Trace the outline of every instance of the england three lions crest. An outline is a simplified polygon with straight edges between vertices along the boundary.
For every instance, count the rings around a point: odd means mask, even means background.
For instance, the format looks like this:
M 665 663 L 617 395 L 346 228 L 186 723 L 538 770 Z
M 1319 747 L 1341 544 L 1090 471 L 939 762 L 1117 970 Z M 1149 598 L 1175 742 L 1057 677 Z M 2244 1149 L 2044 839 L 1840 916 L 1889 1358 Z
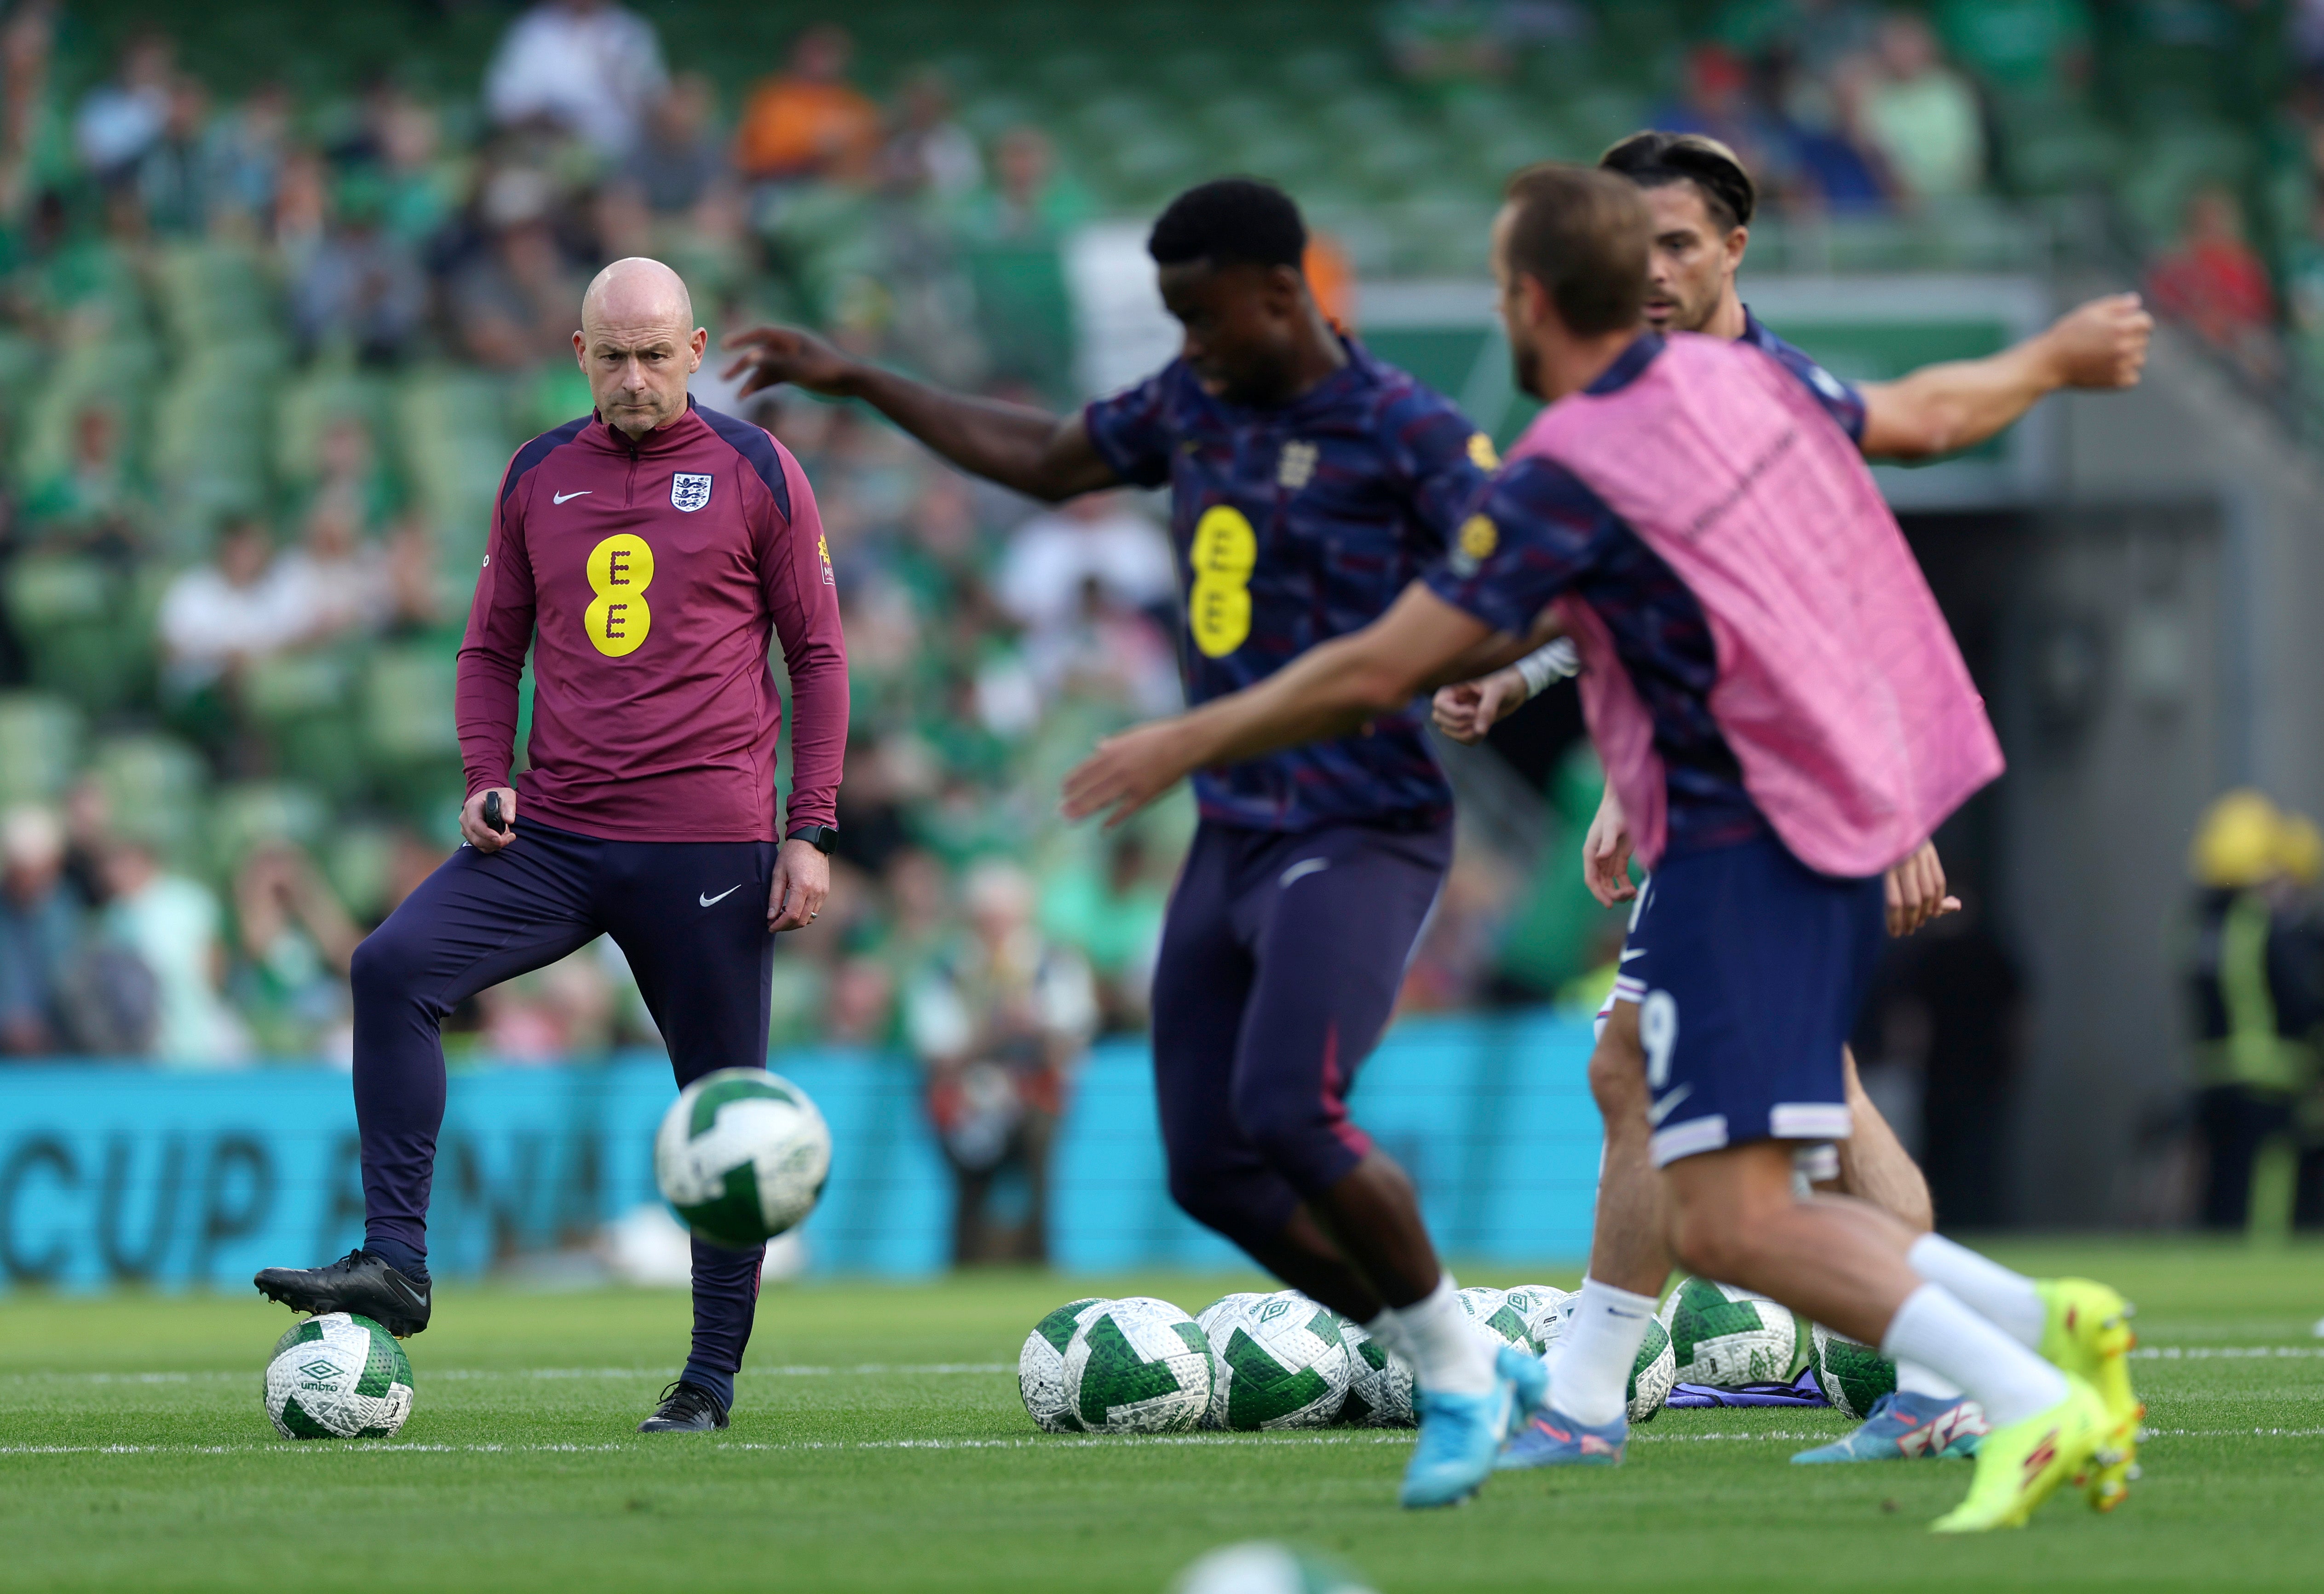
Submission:
M 714 479 L 711 475 L 678 473 L 673 475 L 670 495 L 671 504 L 679 511 L 691 513 L 703 509 L 710 502 Z

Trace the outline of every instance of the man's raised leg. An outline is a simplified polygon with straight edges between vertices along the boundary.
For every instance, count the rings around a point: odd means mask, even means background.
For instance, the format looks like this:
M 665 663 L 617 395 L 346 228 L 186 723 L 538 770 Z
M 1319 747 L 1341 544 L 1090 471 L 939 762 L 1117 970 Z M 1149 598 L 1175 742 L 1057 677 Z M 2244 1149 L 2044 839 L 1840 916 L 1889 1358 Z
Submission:
M 490 856 L 464 846 L 428 878 L 355 952 L 351 971 L 355 1026 L 354 1092 L 359 1129 L 366 1215 L 365 1243 L 339 1261 L 317 1269 L 267 1268 L 254 1280 L 262 1293 L 298 1311 L 359 1311 L 401 1335 L 424 1330 L 433 1306 L 424 1238 L 437 1142 L 447 1099 L 440 1024 L 454 1007 L 478 990 L 558 960 L 597 935 L 589 903 L 591 858 L 603 843 L 529 825 L 512 843 Z

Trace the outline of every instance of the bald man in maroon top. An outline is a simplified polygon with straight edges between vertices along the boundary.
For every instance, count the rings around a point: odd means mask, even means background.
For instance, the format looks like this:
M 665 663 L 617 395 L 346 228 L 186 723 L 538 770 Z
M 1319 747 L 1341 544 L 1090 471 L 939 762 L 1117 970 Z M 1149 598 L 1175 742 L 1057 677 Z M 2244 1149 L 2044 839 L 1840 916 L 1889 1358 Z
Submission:
M 607 267 L 589 287 L 573 346 L 592 383 L 595 411 L 527 443 L 505 473 L 459 659 L 456 709 L 467 785 L 460 848 L 355 954 L 355 1079 L 366 1205 L 365 1244 L 327 1267 L 262 1271 L 260 1291 L 298 1310 L 361 1312 L 401 1335 L 421 1331 L 430 1313 L 424 1225 L 446 1092 L 440 1024 L 466 997 L 610 935 L 626 954 L 682 1085 L 715 1068 L 765 1065 L 774 935 L 811 926 L 825 898 L 848 713 L 846 669 L 832 567 L 812 492 L 795 458 L 762 428 L 693 405 L 686 386 L 707 344 L 681 280 L 660 263 L 632 258 Z M 753 1314 L 762 1248 L 733 1251 L 695 1239 L 693 1352 L 644 1431 L 724 1429 Z M 769 661 L 779 645 L 789 674 L 793 790 L 779 816 L 774 779 L 784 712 Z M 536 686 L 526 769 L 511 779 L 520 679 L 530 653 Z

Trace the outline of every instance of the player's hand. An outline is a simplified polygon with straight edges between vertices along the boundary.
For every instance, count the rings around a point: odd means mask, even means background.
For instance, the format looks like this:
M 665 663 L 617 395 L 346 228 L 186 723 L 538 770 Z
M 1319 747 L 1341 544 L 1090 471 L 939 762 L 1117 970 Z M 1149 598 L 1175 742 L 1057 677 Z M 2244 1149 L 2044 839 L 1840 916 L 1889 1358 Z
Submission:
M 825 340 L 803 329 L 779 326 L 764 326 L 733 334 L 722 341 L 722 349 L 739 353 L 724 373 L 725 381 L 750 373 L 739 391 L 742 397 L 787 382 L 817 393 L 841 396 L 855 363 Z
M 1439 688 L 1432 702 L 1432 715 L 1437 730 L 1463 745 L 1480 742 L 1493 724 L 1526 701 L 1523 677 L 1512 665 L 1480 678 Z
M 805 840 L 791 839 L 780 843 L 768 901 L 767 926 L 771 934 L 806 927 L 816 918 L 830 890 L 830 861 L 821 851 Z
M 1106 829 L 1115 828 L 1185 777 L 1192 767 L 1182 751 L 1179 722 L 1161 721 L 1139 726 L 1101 741 L 1095 752 L 1068 773 L 1064 783 L 1059 812 L 1068 820 L 1076 820 L 1107 811 Z
M 1612 787 L 1609 783 L 1585 836 L 1582 859 L 1585 885 L 1600 906 L 1609 907 L 1635 899 L 1638 891 L 1628 874 L 1633 846 L 1623 812 Z
M 1947 895 L 1945 873 L 1932 842 L 1927 842 L 1904 861 L 1887 871 L 1885 879 L 1887 926 L 1891 936 L 1907 936 L 1936 918 L 1960 909 L 1959 898 Z
M 477 792 L 470 797 L 463 806 L 460 815 L 460 830 L 463 840 L 481 852 L 488 855 L 502 850 L 513 840 L 517 808 L 517 795 L 512 788 L 503 787 Z M 496 831 L 485 825 L 483 812 L 485 801 L 496 790 L 499 796 L 501 815 L 510 828 L 505 832 Z
M 2090 300 L 2060 318 L 2048 332 L 2061 385 L 2089 389 L 2128 388 L 2139 382 L 2154 323 L 2135 292 L 2126 292 Z

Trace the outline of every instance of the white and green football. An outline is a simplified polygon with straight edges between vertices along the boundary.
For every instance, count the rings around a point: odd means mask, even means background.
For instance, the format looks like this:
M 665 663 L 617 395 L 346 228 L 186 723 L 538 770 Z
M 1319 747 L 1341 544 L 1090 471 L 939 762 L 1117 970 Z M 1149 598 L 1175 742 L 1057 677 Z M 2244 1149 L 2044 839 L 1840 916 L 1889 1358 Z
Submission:
M 1351 1326 L 1339 1313 L 1293 1290 L 1243 1300 L 1202 1324 L 1217 1365 L 1217 1379 L 1204 1425 L 1243 1432 L 1323 1427 L 1338 1420 L 1355 1374 L 1344 1331 Z
M 1546 1353 L 1563 1331 L 1564 1304 L 1573 1297 L 1572 1293 L 1546 1285 L 1520 1285 L 1504 1293 L 1505 1303 L 1523 1319 L 1527 1336 L 1536 1351 Z
M 1350 1352 L 1351 1378 L 1338 1420 L 1341 1425 L 1379 1428 L 1412 1428 L 1418 1421 L 1414 1405 L 1414 1376 L 1410 1365 L 1399 1357 L 1393 1356 L 1361 1325 L 1342 1318 L 1342 1333 Z
M 1658 1320 L 1650 1322 L 1634 1365 L 1627 1388 L 1628 1421 L 1635 1424 L 1650 1421 L 1665 1405 L 1678 1378 L 1678 1367 L 1670 1333 Z
M 1370 1585 L 1357 1573 L 1309 1553 L 1273 1542 L 1259 1541 L 1226 1546 L 1205 1553 L 1182 1572 L 1171 1586 L 1171 1594 L 1373 1594 Z
M 1463 1311 L 1492 1338 L 1533 1355 L 1538 1352 L 1527 1331 L 1524 1315 L 1508 1304 L 1506 1292 L 1488 1287 L 1471 1287 L 1459 1290 L 1457 1297 Z
M 309 1319 L 285 1332 L 274 1346 L 265 1370 L 263 1398 L 268 1416 L 280 1434 L 290 1439 L 392 1438 L 408 1419 L 415 1395 L 411 1369 L 402 1348 L 383 1327 L 366 1317 L 336 1312 Z
M 1659 1319 L 1650 1320 L 1634 1362 L 1626 1390 L 1628 1420 L 1635 1424 L 1649 1421 L 1664 1407 L 1678 1377 L 1670 1333 Z M 1542 1304 L 1528 1322 L 1528 1329 L 1541 1349 L 1543 1359 L 1554 1367 L 1555 1353 L 1582 1300 L 1579 1292 L 1555 1292 L 1561 1298 Z
M 1195 1320 L 1208 1336 L 1213 1324 L 1226 1316 L 1242 1311 L 1252 1303 L 1267 1299 L 1268 1292 L 1235 1292 L 1223 1296 L 1211 1304 L 1195 1315 Z
M 1682 1279 L 1657 1314 L 1671 1337 L 1678 1381 L 1729 1389 L 1753 1383 L 1790 1382 L 1810 1365 L 1813 1350 L 1808 1323 L 1786 1307 L 1747 1290 L 1691 1276 Z
M 816 1105 L 798 1086 L 763 1069 L 741 1067 L 714 1071 L 687 1086 L 665 1115 L 655 1138 L 655 1172 L 659 1191 L 680 1220 L 698 1237 L 716 1246 L 746 1249 L 792 1229 L 810 1213 L 828 1178 L 831 1158 L 830 1131 Z
M 1207 1553 L 1183 1571 L 1171 1587 L 1171 1594 L 1373 1594 L 1363 1577 L 1330 1561 L 1277 1543 L 1259 1541 L 1225 1546 Z
M 1052 1433 L 1079 1432 L 1082 1428 L 1067 1386 L 1065 1355 L 1084 1316 L 1111 1303 L 1103 1298 L 1087 1297 L 1067 1303 L 1045 1315 L 1027 1338 L 1020 1351 L 1019 1370 L 1020 1395 L 1027 1410 L 1040 1429 Z
M 1863 1421 L 1878 1397 L 1896 1388 L 1896 1366 L 1875 1348 L 1852 1340 L 1817 1324 L 1812 1327 L 1812 1365 L 1816 1384 L 1832 1405 L 1852 1419 Z
M 1214 1358 L 1200 1326 L 1173 1304 L 1148 1296 L 1074 1303 L 1053 1313 L 1029 1335 L 1020 1357 L 1020 1393 L 1038 1424 L 1055 1433 L 1158 1433 L 1185 1432 L 1200 1425 L 1210 1405 L 1216 1379 Z M 1046 1357 L 1056 1350 L 1058 1362 L 1053 1368 Z

